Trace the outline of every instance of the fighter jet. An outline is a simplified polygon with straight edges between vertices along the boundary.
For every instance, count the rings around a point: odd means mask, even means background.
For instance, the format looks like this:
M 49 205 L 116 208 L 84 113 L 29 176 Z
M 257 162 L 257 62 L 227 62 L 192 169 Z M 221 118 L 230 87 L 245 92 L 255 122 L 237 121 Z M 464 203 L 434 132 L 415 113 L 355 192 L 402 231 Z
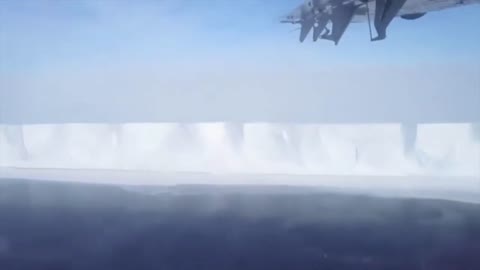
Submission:
M 333 41 L 337 46 L 345 31 L 350 23 L 368 22 L 369 28 L 372 20 L 377 34 L 374 38 L 370 28 L 370 39 L 373 41 L 384 40 L 387 36 L 387 28 L 395 17 L 399 17 L 408 20 L 414 20 L 423 16 L 428 12 L 436 11 L 459 6 L 480 3 L 480 0 L 306 0 L 305 2 L 280 19 L 280 23 L 285 23 L 300 24 L 300 42 L 303 42 L 313 27 L 313 41 L 320 39 Z

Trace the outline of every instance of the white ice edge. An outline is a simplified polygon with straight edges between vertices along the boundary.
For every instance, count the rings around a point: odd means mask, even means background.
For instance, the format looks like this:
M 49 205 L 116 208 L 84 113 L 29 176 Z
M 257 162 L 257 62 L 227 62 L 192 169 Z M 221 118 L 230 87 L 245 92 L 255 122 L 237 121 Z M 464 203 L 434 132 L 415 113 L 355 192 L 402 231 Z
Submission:
M 127 123 L 123 124 L 60 124 L 38 125 L 0 125 L 0 167 L 26 168 L 122 170 L 168 172 L 187 172 L 198 171 L 212 173 L 239 174 L 345 175 L 393 175 L 456 176 L 480 177 L 480 137 L 478 124 L 420 124 L 414 134 L 405 136 L 405 131 L 400 124 L 328 125 L 250 123 L 203 123 L 189 124 L 167 123 L 147 123 L 139 124 Z

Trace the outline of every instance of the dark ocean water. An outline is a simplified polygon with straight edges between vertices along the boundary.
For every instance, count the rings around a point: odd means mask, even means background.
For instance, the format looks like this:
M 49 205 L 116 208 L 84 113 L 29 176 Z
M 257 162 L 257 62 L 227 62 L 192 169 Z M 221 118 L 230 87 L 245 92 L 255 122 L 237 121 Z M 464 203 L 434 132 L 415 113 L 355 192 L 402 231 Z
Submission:
M 115 186 L 16 180 L 0 180 L 0 269 L 117 269 L 215 270 L 220 269 L 293 269 L 297 270 L 320 269 L 394 269 L 405 270 L 480 269 L 480 205 L 440 200 L 379 198 L 323 192 L 310 192 L 306 189 L 271 188 L 268 192 L 254 188 L 185 187 L 167 188 L 144 187 L 141 193 Z

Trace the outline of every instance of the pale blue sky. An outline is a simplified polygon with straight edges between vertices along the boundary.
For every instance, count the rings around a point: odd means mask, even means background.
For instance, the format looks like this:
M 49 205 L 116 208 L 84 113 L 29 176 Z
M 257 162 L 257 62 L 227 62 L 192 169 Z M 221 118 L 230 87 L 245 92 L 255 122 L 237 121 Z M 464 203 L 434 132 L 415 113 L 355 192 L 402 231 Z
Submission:
M 310 121 L 367 121 L 385 121 L 398 119 L 430 121 L 457 121 L 463 118 L 480 120 L 480 61 L 480 5 L 465 6 L 428 14 L 417 21 L 395 20 L 389 30 L 388 40 L 376 43 L 369 42 L 367 23 L 352 24 L 337 47 L 328 42 L 298 44 L 298 32 L 290 32 L 295 26 L 278 24 L 278 18 L 299 4 L 299 0 L 214 0 L 206 1 L 180 0 L 136 1 L 92 0 L 77 1 L 69 0 L 0 0 L 0 122 L 167 121 L 183 120 Z

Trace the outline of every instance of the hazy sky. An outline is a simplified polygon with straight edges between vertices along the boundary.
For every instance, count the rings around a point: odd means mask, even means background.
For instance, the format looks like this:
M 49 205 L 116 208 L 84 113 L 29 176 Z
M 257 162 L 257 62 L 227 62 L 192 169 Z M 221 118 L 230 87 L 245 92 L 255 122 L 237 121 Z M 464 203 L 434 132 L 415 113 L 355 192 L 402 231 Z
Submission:
M 407 121 L 480 121 L 480 16 L 480 4 L 430 13 L 416 21 L 395 20 L 389 30 L 388 40 L 376 43 L 369 42 L 367 23 L 352 24 L 338 46 L 325 42 L 299 44 L 295 26 L 278 24 L 278 18 L 299 4 L 300 0 L 216 0 L 204 1 L 182 0 L 151 1 L 88 0 L 80 1 L 60 0 L 40 1 L 0 0 L 0 122 L 181 121 L 232 120 L 255 121 Z

